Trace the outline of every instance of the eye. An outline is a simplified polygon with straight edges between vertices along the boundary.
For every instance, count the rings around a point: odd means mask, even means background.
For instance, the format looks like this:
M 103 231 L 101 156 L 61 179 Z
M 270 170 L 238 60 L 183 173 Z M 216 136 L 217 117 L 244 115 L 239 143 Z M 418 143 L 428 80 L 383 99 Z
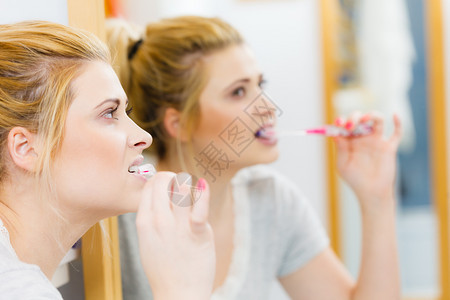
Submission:
M 267 80 L 263 79 L 262 78 L 258 84 L 261 89 L 264 89 L 265 88 L 267 84 Z
M 105 112 L 103 115 L 105 118 L 110 119 L 116 119 L 116 120 L 119 118 L 114 117 L 116 112 L 118 108 L 118 106 L 114 107 L 116 108 L 111 108 L 106 111 Z
M 126 112 L 127 115 L 130 115 L 133 110 L 133 107 L 131 107 L 127 109 Z
M 232 91 L 232 96 L 235 97 L 241 97 L 245 96 L 245 93 L 246 91 L 244 87 L 240 87 L 236 88 L 236 89 Z

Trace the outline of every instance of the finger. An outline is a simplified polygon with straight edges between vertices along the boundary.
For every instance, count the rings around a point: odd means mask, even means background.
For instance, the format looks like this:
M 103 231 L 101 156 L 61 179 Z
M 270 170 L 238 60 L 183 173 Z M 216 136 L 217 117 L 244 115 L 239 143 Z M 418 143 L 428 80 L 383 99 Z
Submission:
M 192 177 L 189 173 L 181 172 L 176 175 L 172 180 L 171 188 L 170 192 L 173 206 L 188 207 L 192 205 L 192 202 L 190 198 L 190 193 L 192 185 Z
M 338 137 L 334 139 L 336 147 L 336 157 L 337 169 L 340 171 L 343 167 L 347 163 L 350 156 L 351 150 L 351 146 L 352 140 L 347 138 L 348 137 Z
M 358 137 L 363 137 L 367 135 L 372 134 L 373 132 L 381 134 L 383 130 L 379 131 L 379 127 L 374 129 L 374 126 L 383 125 L 382 118 L 378 114 L 374 113 L 367 113 L 363 114 L 357 110 L 356 112 L 352 113 L 350 117 L 346 123 L 344 127 L 349 133 L 349 137 L 350 139 Z
M 373 133 L 379 136 L 382 136 L 384 131 L 384 118 L 378 113 L 372 113 L 372 119 L 374 122 L 373 129 Z
M 153 177 L 149 180 L 148 180 L 144 187 L 143 191 L 139 205 L 136 218 L 136 222 L 138 226 L 143 225 L 142 222 L 148 222 L 151 218 L 152 205 L 153 197 L 152 198 L 153 190 L 153 184 L 154 182 Z
M 367 113 L 363 115 L 362 115 L 359 121 L 359 122 L 364 123 L 370 121 L 372 117 L 372 114 L 371 113 Z
M 153 196 L 152 205 L 152 209 L 155 215 L 161 220 L 169 220 L 173 219 L 173 216 L 171 206 L 171 200 L 169 192 L 175 173 L 169 172 L 159 172 L 154 177 L 153 189 L 152 198 Z
M 172 202 L 172 210 L 175 217 L 178 221 L 187 224 L 189 223 L 190 214 L 193 201 L 191 193 L 192 188 L 192 176 L 187 173 L 183 172 L 176 175 L 176 177 L 172 180 L 173 184 L 171 193 L 173 194 L 171 204 Z
M 347 131 L 352 131 L 355 127 L 355 126 L 359 124 L 360 120 L 360 119 L 362 115 L 360 111 L 356 111 L 352 113 L 345 124 L 345 129 L 349 130 Z
M 200 178 L 197 183 L 196 187 L 198 195 L 194 195 L 194 199 L 198 199 L 194 204 L 192 209 L 191 216 L 191 228 L 194 233 L 200 233 L 206 230 L 208 218 L 209 210 L 210 192 L 209 187 L 205 179 Z
M 335 137 L 334 140 L 336 148 L 336 152 L 339 158 L 340 157 L 347 157 L 352 150 L 352 145 L 353 141 L 351 138 L 345 137 Z
M 394 132 L 390 138 L 390 142 L 394 144 L 397 147 L 399 145 L 401 138 L 402 133 L 401 122 L 399 116 L 396 114 L 395 113 L 393 117 L 394 125 Z
M 371 127 L 371 133 L 379 136 L 382 136 L 384 131 L 384 119 L 382 115 L 380 113 L 376 112 L 372 112 L 366 114 L 361 117 L 360 122 L 360 126 L 370 126 L 367 124 L 369 123 L 373 123 L 370 125 Z
M 345 138 L 341 137 L 333 137 L 333 140 L 335 144 L 336 148 L 337 151 L 340 152 L 346 149 L 347 142 Z
M 334 124 L 339 127 L 342 127 L 345 123 L 346 122 L 345 118 L 341 117 L 337 117 L 339 118 L 336 118 Z

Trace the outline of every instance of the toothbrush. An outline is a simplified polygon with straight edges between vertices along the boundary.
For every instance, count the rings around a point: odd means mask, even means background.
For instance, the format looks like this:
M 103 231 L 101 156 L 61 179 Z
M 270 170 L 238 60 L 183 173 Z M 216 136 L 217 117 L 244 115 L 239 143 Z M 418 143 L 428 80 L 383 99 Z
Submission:
M 142 175 L 148 179 L 152 177 L 152 176 L 156 174 L 156 170 L 152 164 L 145 164 L 138 166 L 134 166 L 130 168 L 130 171 L 134 173 L 136 173 Z
M 369 121 L 367 122 L 358 124 L 353 130 L 348 130 L 344 128 L 336 126 L 330 125 L 326 125 L 321 127 L 308 129 L 276 132 L 275 130 L 271 129 L 262 129 L 256 132 L 255 137 L 267 138 L 272 138 L 277 135 L 280 136 L 295 136 L 320 135 L 334 137 L 342 136 L 343 137 L 351 137 L 362 136 L 370 134 L 373 130 L 373 121 Z

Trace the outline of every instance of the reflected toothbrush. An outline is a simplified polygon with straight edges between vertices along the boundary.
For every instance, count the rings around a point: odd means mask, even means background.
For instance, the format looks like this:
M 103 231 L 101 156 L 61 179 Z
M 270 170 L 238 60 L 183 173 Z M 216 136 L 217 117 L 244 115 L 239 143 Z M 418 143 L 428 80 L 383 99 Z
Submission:
M 276 131 L 273 127 L 263 128 L 259 130 L 254 134 L 256 138 L 270 139 L 275 138 L 278 136 L 299 136 L 316 135 L 320 135 L 334 137 L 354 137 L 367 135 L 373 132 L 373 121 L 369 121 L 367 122 L 361 123 L 351 130 L 348 130 L 342 127 L 335 126 L 331 125 L 326 125 L 321 127 L 308 129 L 299 130 L 283 131 Z

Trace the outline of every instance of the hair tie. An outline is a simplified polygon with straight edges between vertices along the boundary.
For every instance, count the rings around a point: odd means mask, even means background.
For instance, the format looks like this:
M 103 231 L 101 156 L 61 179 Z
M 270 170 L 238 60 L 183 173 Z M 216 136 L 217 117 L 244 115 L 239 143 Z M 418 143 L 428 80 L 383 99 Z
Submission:
M 135 42 L 133 46 L 132 46 L 128 55 L 128 59 L 131 60 L 134 56 L 142 43 L 143 43 L 143 39 L 139 39 L 139 40 Z

